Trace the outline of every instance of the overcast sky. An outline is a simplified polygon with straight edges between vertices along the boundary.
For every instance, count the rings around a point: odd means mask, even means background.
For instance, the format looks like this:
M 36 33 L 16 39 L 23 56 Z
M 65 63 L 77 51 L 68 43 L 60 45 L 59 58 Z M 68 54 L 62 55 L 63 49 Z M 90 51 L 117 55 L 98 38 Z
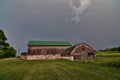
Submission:
M 68 41 L 72 43 L 73 44 L 77 44 L 83 42 L 90 44 L 94 49 L 101 49 L 109 47 L 115 47 L 120 46 L 120 0 L 0 0 L 0 29 L 4 30 L 5 34 L 8 38 L 8 42 L 16 49 L 20 48 L 21 51 L 27 51 L 27 43 L 29 40 L 52 41 L 50 40 L 55 41 L 57 40 L 62 41 Z

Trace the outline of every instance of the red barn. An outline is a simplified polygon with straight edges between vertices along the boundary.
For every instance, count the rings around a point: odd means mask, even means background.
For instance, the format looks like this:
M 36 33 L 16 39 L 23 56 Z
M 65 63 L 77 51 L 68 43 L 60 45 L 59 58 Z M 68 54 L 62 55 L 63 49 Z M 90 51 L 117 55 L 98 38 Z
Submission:
M 28 60 L 43 59 L 43 60 L 46 59 L 56 59 L 60 58 L 60 57 L 63 52 L 63 51 L 72 46 L 69 42 L 61 41 L 29 41 L 28 44 L 28 49 L 27 58 Z
M 94 58 L 95 58 L 95 50 L 89 45 L 85 43 L 82 43 L 78 44 L 67 49 L 66 49 L 62 55 L 63 56 L 73 56 L 73 60 L 87 59 Z
M 76 60 L 87 59 L 92 58 L 90 59 L 95 58 L 95 50 L 89 45 L 85 43 L 81 43 L 73 46 L 68 42 L 62 41 L 29 41 L 28 44 L 28 52 L 26 53 L 22 53 L 21 56 L 22 59 L 33 60 L 39 60 L 54 59 L 59 59 L 63 58 L 61 59 Z

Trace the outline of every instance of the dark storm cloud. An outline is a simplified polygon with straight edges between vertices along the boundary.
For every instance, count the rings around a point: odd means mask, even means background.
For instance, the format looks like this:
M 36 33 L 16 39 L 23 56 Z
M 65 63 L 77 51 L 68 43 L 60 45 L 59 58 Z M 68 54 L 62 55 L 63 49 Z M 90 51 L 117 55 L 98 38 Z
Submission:
M 119 17 L 120 12 L 119 7 L 116 7 L 116 5 L 113 0 L 91 0 L 81 0 L 1 0 L 0 3 L 0 28 L 2 28 L 5 32 L 7 36 L 10 43 L 17 49 L 18 48 L 22 48 L 20 49 L 25 50 L 27 47 L 27 42 L 30 40 L 63 40 L 72 42 L 74 44 L 82 42 L 86 42 L 86 43 L 90 44 L 96 49 L 114 46 L 119 46 L 120 42 L 120 36 L 119 38 L 120 32 L 120 26 L 119 28 L 120 22 L 120 15 Z M 75 19 L 71 21 L 69 19 L 77 17 L 78 21 L 79 22 L 75 23 Z M 82 5 L 81 7 L 82 2 L 83 1 L 84 3 L 83 7 Z M 87 12 L 84 14 L 85 10 Z M 74 9 L 72 8 L 75 7 Z

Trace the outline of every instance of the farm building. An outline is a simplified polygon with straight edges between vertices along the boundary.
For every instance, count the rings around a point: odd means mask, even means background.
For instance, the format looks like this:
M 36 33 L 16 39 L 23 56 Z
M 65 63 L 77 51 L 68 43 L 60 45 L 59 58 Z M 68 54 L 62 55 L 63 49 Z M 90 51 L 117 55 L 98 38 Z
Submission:
M 69 48 L 64 51 L 65 52 L 60 55 L 65 56 L 73 56 L 73 58 L 74 60 L 87 59 L 95 58 L 95 50 L 89 45 L 85 43 L 80 43 L 82 44 L 78 44 Z
M 39 59 L 44 59 L 42 60 L 47 59 L 56 59 L 60 58 L 60 57 L 63 52 L 63 51 L 72 46 L 69 42 L 61 41 L 29 41 L 28 45 L 28 49 L 27 58 L 28 60 Z
M 22 53 L 21 57 L 22 59 L 33 60 L 39 60 L 54 59 L 62 59 L 60 58 L 64 59 L 75 60 L 85 59 L 94 58 L 95 56 L 95 51 L 92 47 L 87 44 L 84 43 L 78 44 L 74 46 L 71 45 L 71 43 L 63 41 L 29 41 L 28 44 L 28 51 L 25 56 L 25 53 Z

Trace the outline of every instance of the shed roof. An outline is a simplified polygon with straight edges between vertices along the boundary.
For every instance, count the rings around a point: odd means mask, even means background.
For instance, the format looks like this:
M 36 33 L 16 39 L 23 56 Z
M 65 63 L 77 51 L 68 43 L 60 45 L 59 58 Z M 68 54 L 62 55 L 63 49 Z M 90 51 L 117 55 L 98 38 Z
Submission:
M 71 43 L 70 43 L 67 41 L 29 41 L 28 44 L 28 46 L 72 46 Z

